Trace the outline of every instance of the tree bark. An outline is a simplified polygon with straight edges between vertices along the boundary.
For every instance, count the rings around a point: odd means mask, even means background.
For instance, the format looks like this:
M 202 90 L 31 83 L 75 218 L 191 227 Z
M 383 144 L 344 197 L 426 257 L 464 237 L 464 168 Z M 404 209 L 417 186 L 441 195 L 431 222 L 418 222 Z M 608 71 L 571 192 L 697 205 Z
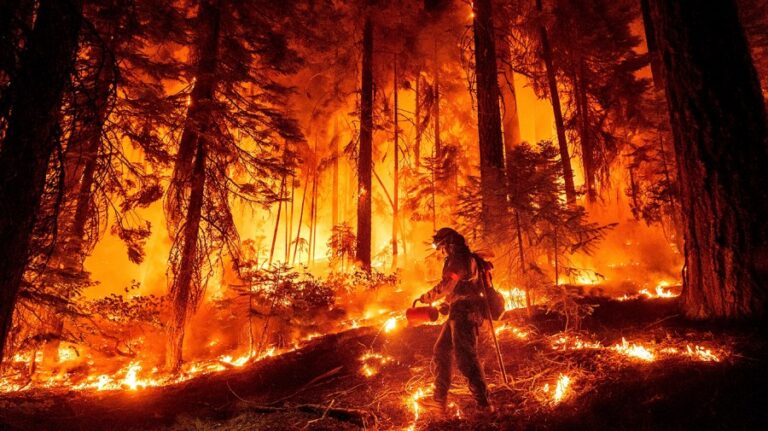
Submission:
M 497 70 L 491 0 L 476 0 L 473 5 L 475 15 L 473 22 L 475 49 L 475 58 L 480 158 L 483 235 L 488 238 L 505 219 L 505 197 L 501 185 L 505 184 L 503 148 L 499 104 L 499 91 L 497 79 Z
M 545 26 L 542 23 L 539 28 L 542 55 L 545 65 L 550 96 L 555 122 L 564 180 L 567 203 L 572 204 L 576 202 L 576 195 L 572 169 L 565 132 L 565 129 L 557 84 L 556 74 L 553 62 L 552 50 L 549 43 L 548 34 Z M 537 8 L 540 14 L 543 10 L 542 0 L 536 0 Z
M 654 25 L 650 13 L 649 0 L 640 0 L 646 43 L 649 57 L 653 83 L 656 90 L 663 90 L 664 85 L 662 75 L 662 61 L 654 34 Z
M 206 162 L 206 133 L 212 122 L 210 107 L 215 98 L 215 90 L 218 81 L 217 77 L 220 25 L 220 5 L 218 0 L 203 0 L 200 5 L 199 22 L 202 27 L 198 43 L 198 61 L 195 87 L 192 91 L 188 115 L 182 135 L 173 174 L 174 181 L 178 181 L 177 193 L 184 193 L 189 190 L 188 203 L 182 226 L 179 265 L 170 290 L 171 313 L 168 325 L 168 350 L 166 354 L 166 366 L 174 373 L 179 371 L 183 359 L 182 350 L 186 322 L 200 296 L 196 291 L 200 289 L 198 272 L 199 253 L 198 244 L 205 190 Z M 184 196 L 176 196 L 180 200 Z
M 398 71 L 397 66 L 398 56 L 395 54 L 394 63 L 394 82 L 393 91 L 394 113 L 393 117 L 394 129 L 394 139 L 393 150 L 394 154 L 393 179 L 393 204 L 392 239 L 392 251 L 393 255 L 392 262 L 392 268 L 396 270 L 398 263 L 398 229 L 399 207 L 399 134 L 398 117 L 399 113 L 398 108 Z
M 41 0 L 34 29 L 29 39 L 26 51 L 22 55 L 18 77 L 12 84 L 12 94 L 24 96 L 15 98 L 8 121 L 7 133 L 0 149 L 0 363 L 2 359 L 7 336 L 11 328 L 12 316 L 29 252 L 29 245 L 46 177 L 49 159 L 57 143 L 56 128 L 59 114 L 62 92 L 71 72 L 81 20 L 82 2 L 75 0 L 64 2 L 53 0 Z
M 366 16 L 363 33 L 362 79 L 361 86 L 361 102 L 360 145 L 358 159 L 358 194 L 356 252 L 356 257 L 364 271 L 370 271 L 371 265 L 371 222 L 372 150 L 373 115 L 373 24 L 370 17 Z
M 8 87 L 18 72 L 19 62 L 19 54 L 26 41 L 24 27 L 30 26 L 34 16 L 35 6 L 35 0 L 0 0 L 0 139 L 3 135 L 11 106 L 11 95 Z
M 415 131 L 414 150 L 415 166 L 417 171 L 419 171 L 421 164 L 421 142 L 422 138 L 421 117 L 420 83 L 421 79 L 421 72 L 419 69 L 416 74 L 415 87 L 415 111 L 414 115 L 415 119 Z
M 332 227 L 339 225 L 339 159 L 340 155 L 339 146 L 338 123 L 334 129 L 334 134 L 331 143 L 333 155 L 332 172 Z
M 573 81 L 576 106 L 581 150 L 584 173 L 585 189 L 589 202 L 594 202 L 596 198 L 595 182 L 596 178 L 595 167 L 595 153 L 593 143 L 590 135 L 589 114 L 589 106 L 587 90 L 587 82 L 585 77 L 586 69 L 583 58 L 578 60 L 578 69 L 574 74 Z
M 685 268 L 683 272 L 684 286 L 681 301 L 685 314 L 692 318 L 765 318 L 768 283 L 768 186 L 768 150 L 765 107 L 756 73 L 734 3 L 730 1 L 709 2 L 652 0 L 649 4 L 656 42 L 663 60 L 666 91 L 677 159 L 685 237 Z
M 501 37 L 497 37 L 497 50 L 499 70 L 503 81 L 499 85 L 503 109 L 502 112 L 502 124 L 505 154 L 506 159 L 510 159 L 510 152 L 521 143 L 521 138 L 518 108 L 516 100 L 516 91 L 514 85 L 514 71 L 511 67 L 510 63 L 511 57 L 510 49 L 506 40 Z
M 206 153 L 204 139 L 200 138 L 198 144 L 190 184 L 189 206 L 184 223 L 182 247 L 179 272 L 175 276 L 174 284 L 171 290 L 171 316 L 169 324 L 169 338 L 167 358 L 167 365 L 170 371 L 174 373 L 179 372 L 183 359 L 183 343 L 186 321 L 195 305 L 192 300 L 196 273 L 199 269 L 196 264 L 199 260 L 198 255 L 199 251 L 198 244 L 202 213 L 205 185 Z
M 433 61 L 433 72 L 434 76 L 433 95 L 434 93 L 433 102 L 434 149 L 436 161 L 441 157 L 440 121 L 440 65 L 438 56 L 437 39 L 434 42 Z

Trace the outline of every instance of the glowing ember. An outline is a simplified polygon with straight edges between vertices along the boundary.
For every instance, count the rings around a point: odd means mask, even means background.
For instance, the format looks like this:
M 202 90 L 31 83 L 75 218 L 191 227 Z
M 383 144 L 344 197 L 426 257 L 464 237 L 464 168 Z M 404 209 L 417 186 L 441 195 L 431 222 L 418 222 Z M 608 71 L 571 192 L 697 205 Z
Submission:
M 430 388 L 419 387 L 410 395 L 409 400 L 409 406 L 413 412 L 414 416 L 411 426 L 408 428 L 411 430 L 415 429 L 418 420 L 420 416 L 421 407 L 419 401 L 424 398 L 430 393 L 432 389 Z
M 612 347 L 613 350 L 624 355 L 632 358 L 636 358 L 648 362 L 655 361 L 655 355 L 650 351 L 644 347 L 640 345 L 628 343 L 626 339 L 622 337 L 622 344 L 617 344 Z
M 363 364 L 361 368 L 361 374 L 367 377 L 371 377 L 379 373 L 379 368 L 392 361 L 393 361 L 393 358 L 382 354 L 369 351 L 363 354 L 359 359 Z
M 450 402 L 446 407 L 446 416 L 451 417 L 458 419 L 462 419 L 462 412 L 459 406 L 454 402 Z

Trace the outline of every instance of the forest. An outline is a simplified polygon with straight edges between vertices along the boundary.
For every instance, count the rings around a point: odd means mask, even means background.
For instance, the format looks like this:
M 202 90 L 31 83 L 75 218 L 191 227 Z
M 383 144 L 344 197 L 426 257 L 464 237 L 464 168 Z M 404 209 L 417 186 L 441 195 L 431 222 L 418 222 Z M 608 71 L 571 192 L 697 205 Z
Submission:
M 764 429 L 768 424 L 768 325 L 768 0 L 0 0 L 0 430 L 605 430 Z

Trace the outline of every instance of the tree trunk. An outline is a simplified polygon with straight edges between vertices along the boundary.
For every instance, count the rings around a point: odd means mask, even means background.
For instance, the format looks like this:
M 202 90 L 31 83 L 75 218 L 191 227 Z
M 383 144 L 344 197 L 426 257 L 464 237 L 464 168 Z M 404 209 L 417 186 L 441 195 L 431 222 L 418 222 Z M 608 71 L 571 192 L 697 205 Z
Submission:
M 587 87 L 585 76 L 586 69 L 583 58 L 578 60 L 578 70 L 574 73 L 573 80 L 575 98 L 578 122 L 578 127 L 581 147 L 582 159 L 582 163 L 584 171 L 585 189 L 589 202 L 593 202 L 596 200 L 595 179 L 596 179 L 594 149 L 590 134 L 589 117 L 589 109 Z
M 171 311 L 168 326 L 169 340 L 166 355 L 166 364 L 173 373 L 178 372 L 183 360 L 182 351 L 186 320 L 197 305 L 202 287 L 197 273 L 200 260 L 198 244 L 205 190 L 206 156 L 206 133 L 212 122 L 210 107 L 215 98 L 215 89 L 217 85 L 217 72 L 220 26 L 220 5 L 217 0 L 209 1 L 203 0 L 200 6 L 199 23 L 202 27 L 198 43 L 198 61 L 195 87 L 192 91 L 187 119 L 182 135 L 173 174 L 173 181 L 177 183 L 176 194 L 178 208 L 184 207 L 181 203 L 185 193 L 189 190 L 188 203 L 182 226 L 180 245 L 180 253 L 178 265 L 170 291 Z
M 65 154 L 64 203 L 59 209 L 58 224 L 59 239 L 48 264 L 48 268 L 63 268 L 70 273 L 82 272 L 87 250 L 84 243 L 86 232 L 86 228 L 92 216 L 93 191 L 98 165 L 98 155 L 102 145 L 102 130 L 107 117 L 114 76 L 114 60 L 108 50 L 96 50 L 93 60 L 102 66 L 95 76 L 92 90 L 84 90 L 77 106 L 89 105 L 84 109 L 88 110 L 80 124 L 75 123 Z M 64 324 L 63 317 L 55 308 L 49 308 L 46 312 L 44 328 L 52 335 L 43 350 L 44 361 L 55 364 L 59 362 L 58 350 Z M 63 296 L 70 298 L 73 292 L 65 290 L 58 293 Z M 90 238 L 90 246 L 95 243 L 96 238 Z
M 296 239 L 295 238 L 293 254 L 291 261 L 291 265 L 295 264 L 301 234 L 304 210 L 307 191 L 309 185 L 309 181 L 310 173 L 308 172 L 305 180 L 302 194 L 302 198 L 300 208 L 299 219 L 298 219 Z
M 276 217 L 275 224 L 273 232 L 273 236 L 270 247 L 270 252 L 268 260 L 268 267 L 271 267 L 273 261 L 275 248 L 276 246 L 280 223 L 283 204 L 283 199 L 285 191 L 287 174 L 283 174 L 279 189 L 278 207 Z
M 510 62 L 511 58 L 510 49 L 506 40 L 501 37 L 497 37 L 497 54 L 499 59 L 498 63 L 502 81 L 499 85 L 503 110 L 502 111 L 502 126 L 506 159 L 510 159 L 510 152 L 521 143 L 521 138 L 518 108 L 516 100 L 516 91 L 514 85 L 514 72 L 511 67 Z M 508 171 L 512 166 L 507 166 Z
M 80 26 L 82 3 L 76 0 L 65 2 L 50 0 L 41 0 L 36 22 L 29 39 L 26 51 L 22 55 L 18 77 L 12 84 L 11 94 L 24 95 L 14 99 L 8 123 L 7 133 L 0 149 L 0 362 L 2 362 L 6 338 L 11 328 L 12 316 L 29 252 L 30 240 L 46 177 L 49 159 L 57 143 L 56 129 L 63 89 L 70 75 Z
M 497 68 L 491 4 L 491 0 L 478 0 L 473 3 L 475 15 L 473 22 L 475 49 L 475 58 L 480 159 L 483 235 L 487 238 L 505 221 L 505 197 L 501 185 L 505 184 L 503 149 L 499 103 L 499 91 L 497 79 Z
M 440 122 L 440 65 L 438 55 L 437 40 L 434 41 L 433 64 L 434 81 L 433 90 L 434 95 L 433 100 L 434 139 L 435 157 L 437 161 L 441 156 Z
M 372 155 L 373 109 L 373 25 L 370 17 L 366 17 L 363 32 L 362 77 L 361 88 L 361 100 L 360 145 L 358 159 L 358 192 L 356 256 L 364 271 L 370 271 L 371 265 L 371 217 Z
M 395 54 L 394 65 L 394 90 L 393 88 L 394 114 L 393 118 L 394 126 L 394 141 L 393 148 L 394 156 L 393 177 L 394 181 L 393 188 L 393 202 L 392 245 L 392 251 L 393 255 L 392 262 L 392 266 L 393 270 L 397 268 L 398 262 L 398 228 L 399 206 L 399 134 L 398 117 L 399 113 L 398 108 L 398 73 L 397 64 L 398 58 Z
M 332 169 L 332 227 L 339 225 L 339 161 L 340 153 L 339 148 L 338 123 L 334 129 L 333 138 L 331 142 L 333 158 Z
M 18 71 L 19 63 L 19 54 L 26 41 L 26 34 L 25 27 L 32 27 L 36 1 L 30 0 L 0 0 L 0 137 L 2 137 L 6 126 L 12 98 L 9 89 L 9 83 L 13 81 Z
M 649 0 L 640 0 L 646 43 L 649 57 L 653 83 L 656 90 L 663 90 L 664 84 L 663 85 L 662 71 L 663 67 L 661 58 L 654 34 L 654 25 L 650 15 Z
M 415 119 L 415 131 L 414 150 L 415 166 L 417 171 L 419 171 L 421 164 L 421 142 L 422 138 L 421 117 L 420 83 L 421 79 L 421 72 L 419 69 L 416 74 L 415 87 L 415 111 L 414 115 Z
M 183 358 L 183 343 L 186 320 L 195 306 L 192 300 L 194 296 L 196 272 L 200 270 L 195 263 L 200 260 L 198 256 L 199 251 L 198 247 L 199 233 L 202 217 L 202 210 L 205 186 L 206 153 L 204 139 L 200 138 L 198 142 L 190 185 L 189 207 L 185 218 L 179 270 L 175 277 L 171 292 L 171 315 L 169 325 L 169 339 L 167 357 L 167 365 L 170 371 L 174 373 L 179 372 Z
M 765 318 L 768 281 L 768 180 L 765 169 L 768 164 L 766 113 L 758 79 L 737 14 L 733 1 L 704 2 L 682 0 L 677 2 L 654 0 L 649 3 L 657 43 L 663 60 L 666 91 L 674 139 L 680 185 L 682 214 L 685 230 L 685 263 L 682 305 L 686 315 L 693 318 Z
M 553 62 L 552 51 L 549 43 L 547 30 L 542 23 L 539 28 L 542 55 L 545 65 L 550 96 L 555 122 L 564 180 L 567 203 L 572 204 L 576 202 L 576 194 L 572 169 L 565 132 L 565 129 L 557 84 L 556 74 Z M 543 11 L 542 0 L 536 0 L 537 8 L 540 13 Z
M 320 176 L 316 165 L 313 170 L 312 178 L 312 192 L 310 198 L 310 215 L 309 236 L 307 266 L 314 262 L 314 254 L 316 238 L 317 208 L 317 185 L 319 177 Z

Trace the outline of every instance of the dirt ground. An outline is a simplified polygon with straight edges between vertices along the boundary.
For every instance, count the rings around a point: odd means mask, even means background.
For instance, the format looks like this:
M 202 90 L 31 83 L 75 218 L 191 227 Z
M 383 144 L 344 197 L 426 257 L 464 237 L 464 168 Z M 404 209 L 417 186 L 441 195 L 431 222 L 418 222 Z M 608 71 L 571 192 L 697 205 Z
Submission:
M 699 429 L 747 430 L 768 429 L 768 349 L 762 328 L 689 322 L 679 317 L 674 299 L 624 301 L 597 300 L 596 312 L 584 321 L 581 331 L 562 334 L 563 321 L 540 311 L 529 319 L 521 309 L 503 323 L 517 331 L 499 330 L 499 340 L 511 383 L 503 386 L 489 330 L 481 338 L 481 354 L 496 413 L 477 413 L 462 378 L 455 372 L 448 418 L 421 405 L 416 416 L 414 394 L 428 389 L 432 381 L 431 350 L 440 326 L 423 326 L 384 333 L 377 328 L 361 328 L 318 338 L 299 350 L 229 371 L 208 375 L 176 385 L 135 391 L 92 392 L 57 390 L 36 390 L 0 395 L 0 430 L 348 430 L 359 429 L 491 430 L 523 429 L 552 430 L 666 430 Z M 654 361 L 639 360 L 619 353 L 622 339 L 640 343 L 655 353 Z M 691 346 L 710 348 L 718 360 L 706 361 L 686 353 Z M 570 379 L 561 399 L 554 401 L 555 386 L 564 375 Z M 600 347 L 565 348 L 575 340 L 587 341 Z

